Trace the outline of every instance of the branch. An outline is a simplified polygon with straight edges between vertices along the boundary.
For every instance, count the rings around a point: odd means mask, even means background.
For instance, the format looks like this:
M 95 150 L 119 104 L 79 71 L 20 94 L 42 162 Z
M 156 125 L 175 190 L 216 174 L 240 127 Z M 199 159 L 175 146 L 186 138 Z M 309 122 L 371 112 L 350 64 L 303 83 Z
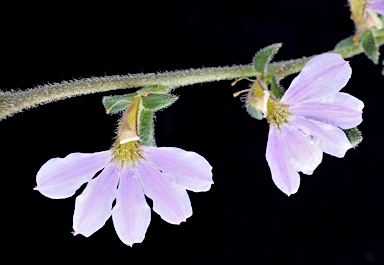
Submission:
M 25 109 L 28 109 L 43 104 L 75 96 L 121 89 L 125 89 L 142 87 L 154 85 L 159 85 L 165 87 L 170 91 L 178 87 L 200 83 L 254 76 L 256 76 L 251 64 L 247 65 L 238 65 L 223 67 L 192 69 L 172 72 L 128 75 L 120 76 L 113 76 L 89 78 L 40 86 L 23 91 L 14 91 L 6 92 L 0 91 L 0 120 L 10 116 Z M 298 59 L 273 63 L 268 67 L 268 74 L 276 72 L 277 79 L 281 79 L 291 74 L 298 73 L 312 56 Z M 348 58 L 363 52 L 361 46 L 352 46 L 330 51 L 341 54 L 344 58 Z M 384 37 L 377 37 L 376 42 L 378 47 L 384 44 Z

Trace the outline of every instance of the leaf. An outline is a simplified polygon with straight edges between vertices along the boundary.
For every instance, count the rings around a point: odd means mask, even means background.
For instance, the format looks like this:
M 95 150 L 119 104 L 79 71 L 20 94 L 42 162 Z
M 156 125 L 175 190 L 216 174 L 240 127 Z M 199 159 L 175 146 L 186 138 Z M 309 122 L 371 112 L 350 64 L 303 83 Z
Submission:
M 138 95 L 138 93 L 130 93 L 132 94 L 128 94 L 119 96 L 107 96 L 103 97 L 102 102 L 108 114 L 109 113 L 116 113 L 122 111 L 124 111 L 130 104 L 133 101 L 134 97 Z
M 360 42 L 364 51 L 368 58 L 372 60 L 375 63 L 373 64 L 378 64 L 378 51 L 376 46 L 375 39 L 371 31 L 370 30 L 366 30 L 362 35 Z
M 282 43 L 276 43 L 278 44 L 273 44 L 263 48 L 257 52 L 253 59 L 253 67 L 254 69 L 257 73 L 257 75 L 261 75 L 266 73 L 266 69 L 269 63 L 272 59 L 273 57 L 278 51 L 282 46 Z
M 352 35 L 351 37 L 349 37 L 340 41 L 335 47 L 335 49 L 336 51 L 341 49 L 350 48 L 354 46 L 354 42 L 353 37 Z
M 157 111 L 159 110 L 167 107 L 174 103 L 178 98 L 178 97 L 173 95 L 167 94 L 161 94 L 149 93 L 145 96 L 142 96 L 142 105 L 145 109 L 153 111 Z

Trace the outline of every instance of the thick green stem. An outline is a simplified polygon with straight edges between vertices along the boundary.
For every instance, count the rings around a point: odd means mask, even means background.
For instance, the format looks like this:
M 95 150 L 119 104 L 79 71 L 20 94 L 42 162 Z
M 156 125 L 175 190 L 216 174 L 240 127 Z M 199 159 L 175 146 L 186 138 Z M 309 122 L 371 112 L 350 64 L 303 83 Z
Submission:
M 23 91 L 4 92 L 0 91 L 0 120 L 26 109 L 50 102 L 79 95 L 101 92 L 120 89 L 136 88 L 154 85 L 161 85 L 171 90 L 183 86 L 207 82 L 255 76 L 255 72 L 250 64 L 248 65 L 239 65 L 224 67 L 194 69 L 154 74 L 139 74 L 131 75 L 90 78 L 41 86 Z M 306 62 L 314 56 L 291 60 L 272 63 L 268 69 L 268 74 L 276 72 L 278 79 L 300 71 Z M 363 52 L 361 46 L 352 46 L 330 51 L 341 54 L 344 58 L 348 58 Z M 384 37 L 378 37 L 375 41 L 379 47 L 384 44 Z

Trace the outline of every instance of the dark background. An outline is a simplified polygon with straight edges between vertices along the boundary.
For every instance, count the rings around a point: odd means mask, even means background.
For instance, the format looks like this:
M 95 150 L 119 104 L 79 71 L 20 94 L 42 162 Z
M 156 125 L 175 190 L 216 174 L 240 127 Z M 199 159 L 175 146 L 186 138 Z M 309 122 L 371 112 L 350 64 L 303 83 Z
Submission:
M 16 115 L 0 122 L 1 142 L 1 182 L 3 259 L 11 258 L 15 263 L 28 256 L 28 260 L 48 264 L 203 264 L 384 264 L 384 189 L 382 153 L 383 147 L 383 101 L 378 95 L 383 86 L 382 66 L 375 66 L 363 54 L 350 59 L 353 75 L 344 91 L 362 99 L 366 104 L 360 128 L 365 139 L 356 150 L 349 150 L 343 160 L 326 155 L 312 176 L 302 175 L 300 190 L 297 194 L 287 197 L 274 185 L 265 159 L 268 125 L 266 121 L 257 121 L 248 116 L 239 98 L 233 98 L 231 93 L 248 87 L 249 82 L 243 81 L 231 88 L 229 80 L 179 88 L 174 93 L 181 97 L 172 107 L 157 113 L 156 138 L 158 146 L 174 146 L 200 153 L 212 164 L 215 183 L 208 193 L 190 193 L 194 214 L 187 222 L 177 226 L 168 224 L 152 211 L 152 220 L 143 243 L 128 247 L 117 238 L 111 221 L 89 238 L 71 235 L 75 197 L 52 201 L 34 190 L 36 173 L 47 160 L 74 152 L 94 152 L 110 149 L 118 116 L 106 116 L 101 102 L 102 96 L 127 93 L 123 90 L 79 97 L 45 105 Z M 274 60 L 292 59 L 331 50 L 339 40 L 353 34 L 354 28 L 346 1 L 338 0 L 309 1 L 305 0 L 235 1 L 161 1 L 157 3 L 93 4 L 87 7 L 62 4 L 22 6 L 18 4 L 1 10 L 1 70 L 0 89 L 5 90 L 31 88 L 38 85 L 85 77 L 160 71 L 250 63 L 255 52 L 269 44 L 280 42 L 285 44 Z M 283 84 L 288 88 L 291 78 Z

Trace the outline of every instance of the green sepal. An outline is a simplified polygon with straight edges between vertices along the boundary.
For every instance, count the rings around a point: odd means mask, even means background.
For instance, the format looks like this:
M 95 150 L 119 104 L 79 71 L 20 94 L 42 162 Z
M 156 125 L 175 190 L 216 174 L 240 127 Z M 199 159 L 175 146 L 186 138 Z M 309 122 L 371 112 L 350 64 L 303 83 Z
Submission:
M 275 76 L 273 76 L 271 80 L 270 87 L 270 91 L 274 96 L 275 98 L 280 100 L 283 96 L 285 92 L 284 88 L 280 86 L 276 80 Z
M 282 46 L 282 43 L 276 43 L 263 48 L 256 53 L 253 59 L 253 67 L 257 74 L 257 76 L 261 75 L 266 73 L 267 66 L 274 56 Z
M 140 113 L 139 118 L 138 135 L 140 139 L 140 143 L 146 146 L 156 146 L 155 142 L 154 133 L 154 112 L 149 110 L 143 109 L 142 109 Z
M 134 97 L 138 95 L 138 93 L 133 93 L 124 95 L 116 96 L 107 96 L 103 97 L 102 102 L 105 108 L 108 113 L 117 113 L 121 111 L 124 111 L 130 104 L 134 98 Z
M 178 97 L 173 95 L 167 94 L 148 94 L 144 96 L 141 97 L 142 101 L 142 105 L 145 109 L 153 111 L 157 111 L 159 110 L 167 107 L 174 103 L 178 98 Z
M 361 131 L 356 127 L 353 128 L 344 130 L 343 130 L 353 147 L 355 147 L 360 143 L 361 143 L 363 139 Z
M 335 47 L 335 51 L 342 49 L 348 48 L 352 48 L 354 45 L 354 43 L 353 36 L 346 38 L 342 40 L 338 43 L 337 44 Z
M 254 108 L 248 104 L 246 104 L 246 110 L 250 116 L 258 120 L 262 120 L 263 118 L 263 113 L 260 111 Z
M 375 39 L 373 35 L 371 30 L 366 30 L 362 35 L 360 41 L 361 44 L 364 51 L 368 58 L 372 60 L 375 63 L 373 64 L 378 64 L 378 51 L 376 45 Z

